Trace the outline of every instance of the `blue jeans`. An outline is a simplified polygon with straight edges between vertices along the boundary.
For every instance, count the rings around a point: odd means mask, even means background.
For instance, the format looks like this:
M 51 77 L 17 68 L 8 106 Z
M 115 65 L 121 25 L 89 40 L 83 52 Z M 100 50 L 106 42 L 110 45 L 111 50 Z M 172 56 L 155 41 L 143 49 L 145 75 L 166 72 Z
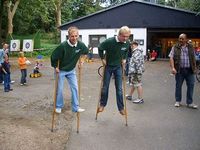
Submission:
M 77 112 L 78 108 L 79 108 L 78 93 L 78 88 L 76 74 L 75 69 L 72 70 L 67 72 L 68 71 L 62 71 L 60 70 L 59 74 L 57 94 L 56 107 L 59 108 L 63 108 L 64 106 L 63 93 L 64 79 L 66 78 L 70 87 L 71 92 L 71 96 L 72 110 L 73 112 Z
M 4 83 L 4 91 L 6 91 L 10 90 L 10 74 L 5 74 L 3 75 Z
M 1 66 L 0 69 L 0 83 L 4 82 L 3 81 L 3 74 L 1 70 Z
M 88 53 L 88 58 L 90 61 L 93 57 L 93 54 L 92 53 Z
M 26 83 L 27 71 L 27 69 L 21 69 L 21 82 L 19 83 L 23 84 Z
M 120 112 L 123 108 L 124 109 L 123 99 L 122 84 L 122 67 L 120 66 L 108 66 L 108 64 L 105 68 L 104 78 L 103 85 L 101 92 L 100 105 L 105 107 L 107 103 L 108 97 L 108 93 L 110 81 L 112 74 L 114 74 L 115 83 L 116 93 L 117 103 L 118 109 Z
M 191 70 L 192 69 L 180 69 L 180 72 L 176 74 L 175 78 L 176 80 L 175 96 L 175 98 L 177 102 L 181 102 L 182 98 L 182 85 L 185 79 L 186 82 L 187 88 L 187 96 L 186 103 L 189 104 L 193 103 L 193 93 L 195 81 L 194 75 Z
M 125 71 L 125 75 L 128 76 L 129 70 L 129 68 L 130 58 L 127 58 L 126 60 L 126 64 L 125 68 L 126 70 Z

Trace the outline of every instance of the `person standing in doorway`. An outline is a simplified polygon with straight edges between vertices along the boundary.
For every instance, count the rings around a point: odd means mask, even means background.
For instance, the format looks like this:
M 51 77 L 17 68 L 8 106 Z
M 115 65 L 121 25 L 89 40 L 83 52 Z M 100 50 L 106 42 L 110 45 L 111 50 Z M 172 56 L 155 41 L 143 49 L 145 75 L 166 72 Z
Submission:
M 173 46 L 169 55 L 170 59 L 171 72 L 175 75 L 176 84 L 175 91 L 175 98 L 176 102 L 175 103 L 175 107 L 179 107 L 181 106 L 182 94 L 182 85 L 185 79 L 187 87 L 187 92 L 186 101 L 187 107 L 191 108 L 196 109 L 199 107 L 193 103 L 193 95 L 195 80 L 194 74 L 196 69 L 196 63 L 195 58 L 194 49 L 192 45 L 188 43 L 187 36 L 187 35 L 183 33 L 179 35 L 179 39 L 178 43 Z
M 60 44 L 53 52 L 51 56 L 51 64 L 55 69 L 56 73 L 58 73 L 58 87 L 56 105 L 56 113 L 61 113 L 62 108 L 64 107 L 63 94 L 64 79 L 66 78 L 68 81 L 71 91 L 72 111 L 75 112 L 81 112 L 86 111 L 79 106 L 78 93 L 78 87 L 76 73 L 75 68 L 77 63 L 79 59 L 82 55 L 87 55 L 88 53 L 88 49 L 85 44 L 80 41 L 78 41 L 79 35 L 78 28 L 76 27 L 70 27 L 68 30 L 68 35 L 69 39 Z M 79 61 L 79 66 L 80 68 L 83 64 L 83 59 Z M 59 63 L 59 68 L 58 65 L 58 61 Z
M 114 75 L 116 92 L 117 104 L 120 114 L 125 115 L 124 105 L 123 100 L 122 81 L 122 69 L 124 69 L 128 50 L 130 45 L 128 40 L 130 35 L 130 29 L 126 26 L 122 26 L 119 31 L 118 36 L 112 37 L 106 40 L 99 45 L 98 49 L 100 58 L 101 58 L 103 66 L 105 66 L 103 85 L 101 93 L 100 101 L 100 105 L 98 109 L 98 112 L 102 112 L 107 104 L 108 97 L 108 93 L 110 81 L 112 74 Z M 105 56 L 104 54 L 105 51 Z

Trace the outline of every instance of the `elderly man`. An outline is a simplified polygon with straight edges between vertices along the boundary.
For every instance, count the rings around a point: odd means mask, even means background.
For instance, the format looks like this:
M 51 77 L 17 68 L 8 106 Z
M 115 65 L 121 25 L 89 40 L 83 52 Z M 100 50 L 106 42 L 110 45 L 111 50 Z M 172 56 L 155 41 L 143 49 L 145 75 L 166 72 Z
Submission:
M 182 85 L 185 79 L 186 82 L 187 88 L 187 94 L 186 101 L 187 107 L 191 108 L 196 109 L 199 107 L 193 103 L 193 92 L 195 81 L 194 75 L 196 67 L 196 63 L 195 58 L 194 49 L 192 45 L 188 43 L 187 36 L 187 35 L 183 33 L 179 35 L 179 39 L 178 43 L 173 46 L 169 55 L 170 59 L 170 64 L 172 73 L 175 75 L 176 84 L 175 93 L 175 97 L 176 101 L 175 103 L 175 107 L 179 107 L 181 106 L 182 94 Z
M 125 113 L 123 101 L 122 82 L 122 66 L 124 66 L 125 65 L 127 53 L 129 48 L 130 44 L 128 41 L 130 34 L 130 29 L 126 26 L 122 26 L 119 31 L 118 36 L 110 38 L 106 40 L 100 44 L 98 49 L 99 51 L 99 55 L 102 61 L 102 63 L 105 67 L 104 77 L 102 90 L 101 92 L 100 105 L 98 109 L 98 112 L 102 112 L 107 103 L 108 98 L 108 94 L 110 79 L 113 73 L 113 76 L 114 74 L 116 93 L 118 110 L 119 110 L 120 114 L 125 115 Z M 104 52 L 105 50 L 105 54 L 104 56 Z

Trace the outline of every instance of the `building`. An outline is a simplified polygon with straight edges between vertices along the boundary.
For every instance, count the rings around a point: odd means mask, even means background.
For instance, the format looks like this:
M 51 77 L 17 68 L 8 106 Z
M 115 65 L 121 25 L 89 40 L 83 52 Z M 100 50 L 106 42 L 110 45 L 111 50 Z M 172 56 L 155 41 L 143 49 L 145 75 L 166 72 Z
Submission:
M 80 30 L 80 37 L 83 42 L 87 45 L 94 47 L 94 54 L 97 54 L 97 48 L 98 44 L 107 38 L 117 35 L 118 29 L 122 26 L 126 25 L 130 27 L 132 34 L 129 40 L 137 40 L 140 46 L 143 50 L 144 54 L 146 54 L 147 48 L 151 50 L 155 49 L 159 52 L 159 57 L 163 58 L 167 58 L 167 57 L 172 45 L 175 43 L 180 33 L 184 33 L 188 34 L 188 37 L 192 40 L 195 47 L 200 47 L 200 16 L 193 12 L 188 11 L 151 3 L 142 1 L 135 0 L 131 0 L 124 3 L 89 15 L 66 23 L 61 26 L 61 41 L 66 40 L 67 34 L 67 28 L 70 26 L 77 26 Z

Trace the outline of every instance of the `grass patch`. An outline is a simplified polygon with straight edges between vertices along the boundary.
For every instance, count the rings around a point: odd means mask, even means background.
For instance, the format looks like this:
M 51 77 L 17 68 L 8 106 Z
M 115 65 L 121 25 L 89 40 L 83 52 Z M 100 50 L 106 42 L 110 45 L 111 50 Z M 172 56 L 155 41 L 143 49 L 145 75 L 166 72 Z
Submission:
M 40 39 L 39 37 L 40 42 L 39 47 L 35 47 L 34 45 L 34 49 L 37 49 L 32 52 L 25 52 L 25 56 L 28 57 L 38 57 L 36 56 L 41 55 L 45 58 L 49 58 L 54 49 L 61 43 L 55 41 L 59 41 L 59 37 L 55 37 L 55 33 L 40 33 Z M 16 36 L 14 37 L 18 37 L 14 39 L 25 39 L 23 38 L 27 37 L 34 37 L 34 35 L 26 35 L 28 36 L 22 35 L 24 36 Z M 10 55 L 14 57 L 18 57 L 18 52 L 12 52 Z M 21 44 L 24 42 L 21 40 Z M 35 41 L 34 42 L 35 44 Z

